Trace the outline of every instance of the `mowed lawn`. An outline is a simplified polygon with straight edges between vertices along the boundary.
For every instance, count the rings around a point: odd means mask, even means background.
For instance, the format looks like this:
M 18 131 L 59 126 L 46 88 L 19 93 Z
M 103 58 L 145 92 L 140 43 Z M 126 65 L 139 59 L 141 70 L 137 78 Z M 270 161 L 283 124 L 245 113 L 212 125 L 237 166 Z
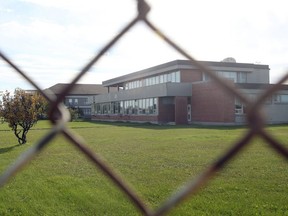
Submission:
M 152 208 L 157 207 L 186 182 L 194 178 L 198 175 L 229 148 L 237 140 L 248 130 L 243 127 L 162 126 L 137 124 L 81 122 L 70 122 L 69 127 L 86 140 L 88 146 L 101 156 L 123 177 Z M 0 215 L 91 215 L 141 215 L 122 192 L 106 177 L 80 152 L 62 136 L 58 136 L 29 164 L 3 187 L 0 190 Z M 234 159 L 197 194 L 172 210 L 168 215 L 288 215 L 288 161 L 274 152 L 262 139 L 256 138 Z M 1 131 L 7 129 L 7 125 L 0 125 L 0 173 L 4 171 L 22 153 L 48 132 L 50 126 L 47 121 L 40 121 L 28 134 L 28 143 L 19 147 L 12 131 Z M 288 148 L 288 125 L 266 127 L 270 132 Z

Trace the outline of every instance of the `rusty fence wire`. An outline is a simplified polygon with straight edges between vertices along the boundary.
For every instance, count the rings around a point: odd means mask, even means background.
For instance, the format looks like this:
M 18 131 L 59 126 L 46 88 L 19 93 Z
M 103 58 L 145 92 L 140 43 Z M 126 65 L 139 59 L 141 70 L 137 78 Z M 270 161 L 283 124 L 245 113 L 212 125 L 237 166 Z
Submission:
M 59 134 L 62 134 L 89 159 L 109 178 L 114 182 L 114 184 L 128 196 L 130 200 L 143 215 L 164 215 L 174 207 L 179 204 L 185 199 L 194 194 L 205 184 L 234 157 L 238 154 L 243 147 L 248 145 L 253 137 L 257 136 L 260 137 L 280 155 L 288 160 L 288 149 L 268 133 L 264 128 L 265 124 L 264 117 L 258 112 L 265 100 L 273 95 L 288 78 L 288 70 L 284 77 L 275 85 L 266 91 L 255 101 L 250 100 L 233 87 L 228 84 L 207 67 L 198 62 L 188 53 L 168 37 L 156 26 L 148 20 L 147 15 L 150 10 L 150 6 L 143 0 L 137 0 L 138 8 L 138 12 L 135 18 L 130 21 L 120 32 L 109 41 L 91 61 L 87 63 L 73 80 L 62 92 L 59 97 L 49 95 L 42 90 L 33 80 L 28 74 L 14 64 L 4 53 L 0 51 L 0 56 L 5 62 L 38 90 L 51 104 L 49 118 L 54 125 L 51 130 L 26 152 L 21 155 L 10 167 L 0 175 L 0 187 L 4 186 L 8 180 L 37 155 L 45 146 L 49 145 L 50 141 Z M 147 206 L 145 201 L 143 201 L 133 189 L 105 162 L 99 156 L 96 152 L 90 150 L 83 139 L 66 127 L 66 124 L 69 120 L 69 113 L 61 103 L 65 97 L 72 89 L 75 84 L 91 69 L 108 50 L 112 47 L 131 29 L 139 22 L 146 24 L 148 28 L 178 52 L 215 81 L 226 91 L 232 94 L 240 100 L 247 106 L 247 119 L 248 129 L 245 135 L 232 145 L 228 151 L 217 159 L 214 163 L 204 170 L 194 179 L 183 186 L 181 190 L 177 191 L 160 206 L 154 210 Z

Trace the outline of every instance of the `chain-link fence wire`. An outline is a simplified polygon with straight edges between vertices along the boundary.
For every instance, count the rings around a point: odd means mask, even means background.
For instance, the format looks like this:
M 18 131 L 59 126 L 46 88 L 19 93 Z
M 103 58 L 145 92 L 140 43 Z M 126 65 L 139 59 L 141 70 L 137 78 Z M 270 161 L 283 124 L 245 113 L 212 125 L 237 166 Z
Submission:
M 137 0 L 138 7 L 138 12 L 135 18 L 130 21 L 120 32 L 110 40 L 90 62 L 84 67 L 67 87 L 62 92 L 59 97 L 45 93 L 33 80 L 28 74 L 14 64 L 7 56 L 0 52 L 0 57 L 12 68 L 23 77 L 39 91 L 51 104 L 49 118 L 54 125 L 51 130 L 26 152 L 21 155 L 9 168 L 0 175 L 0 187 L 4 186 L 10 178 L 14 175 L 32 159 L 59 134 L 62 134 L 88 158 L 110 179 L 113 181 L 116 186 L 126 194 L 131 201 L 143 215 L 161 215 L 165 214 L 188 197 L 192 196 L 234 157 L 238 154 L 243 147 L 248 145 L 253 137 L 257 136 L 260 137 L 280 155 L 288 160 L 288 150 L 270 134 L 265 129 L 265 119 L 259 111 L 266 99 L 270 97 L 279 90 L 281 86 L 288 78 L 288 73 L 276 84 L 269 89 L 265 90 L 256 101 L 251 101 L 238 90 L 220 78 L 209 68 L 196 61 L 192 56 L 179 46 L 156 27 L 147 17 L 151 7 L 143 0 Z M 137 22 L 141 22 L 147 25 L 151 31 L 157 35 L 179 53 L 206 74 L 208 75 L 226 91 L 238 98 L 247 108 L 247 125 L 248 129 L 245 135 L 230 147 L 230 149 L 221 156 L 198 176 L 183 186 L 181 190 L 177 191 L 162 204 L 154 210 L 147 206 L 145 201 L 139 198 L 137 191 L 133 190 L 109 165 L 100 158 L 96 152 L 90 150 L 83 139 L 66 127 L 66 124 L 69 120 L 69 114 L 61 103 L 67 94 L 69 94 L 75 83 L 87 73 L 111 47 L 113 47 Z

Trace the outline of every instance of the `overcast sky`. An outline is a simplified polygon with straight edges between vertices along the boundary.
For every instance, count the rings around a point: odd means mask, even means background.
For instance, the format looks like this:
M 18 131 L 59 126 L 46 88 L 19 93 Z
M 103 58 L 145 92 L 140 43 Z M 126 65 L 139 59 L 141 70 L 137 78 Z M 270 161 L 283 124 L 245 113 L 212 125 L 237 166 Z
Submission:
M 26 0 L 0 0 L 0 50 L 9 57 L 39 84 L 41 88 L 46 88 L 58 83 L 68 83 L 82 67 L 121 29 L 136 15 L 136 0 Z M 199 1 L 185 0 L 156 0 L 148 2 L 152 8 L 148 18 L 165 33 L 198 60 L 220 61 L 227 57 L 234 57 L 237 62 L 246 63 L 268 64 L 270 68 L 270 82 L 274 82 L 281 77 L 288 68 L 288 24 L 287 1 L 281 0 L 272 1 L 268 0 L 244 0 L 240 1 L 226 0 L 203 0 Z M 143 23 L 139 23 L 89 71 L 79 83 L 95 83 L 99 84 L 108 79 L 177 59 L 184 59 L 147 28 Z M 31 89 L 30 86 L 0 60 L 0 90 L 20 88 Z

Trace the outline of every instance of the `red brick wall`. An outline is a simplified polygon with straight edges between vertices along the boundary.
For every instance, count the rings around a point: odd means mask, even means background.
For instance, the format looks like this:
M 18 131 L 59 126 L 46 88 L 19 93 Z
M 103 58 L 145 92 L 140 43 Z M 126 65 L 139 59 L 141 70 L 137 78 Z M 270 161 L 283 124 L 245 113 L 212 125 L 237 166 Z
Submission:
M 220 88 L 213 80 L 209 82 L 205 82 L 192 84 L 192 98 L 191 102 L 192 106 L 192 121 L 201 122 L 216 122 L 231 123 L 235 121 L 235 106 L 234 97 L 230 95 Z
M 175 108 L 174 104 L 164 104 L 162 98 L 159 98 L 158 102 L 159 106 L 159 112 L 158 119 L 160 123 L 163 122 L 163 123 L 168 122 L 174 122 L 175 120 Z
M 197 70 L 181 70 L 181 82 L 192 82 L 201 81 L 202 79 L 202 75 L 201 71 Z
M 175 97 L 175 124 L 186 124 L 188 123 L 187 116 L 187 97 Z

